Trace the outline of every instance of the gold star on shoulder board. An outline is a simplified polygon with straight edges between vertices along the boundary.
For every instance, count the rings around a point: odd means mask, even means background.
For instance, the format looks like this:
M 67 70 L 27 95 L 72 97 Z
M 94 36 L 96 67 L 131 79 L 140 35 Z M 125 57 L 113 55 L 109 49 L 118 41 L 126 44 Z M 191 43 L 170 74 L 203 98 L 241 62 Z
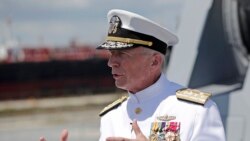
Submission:
M 204 105 L 211 96 L 211 93 L 202 92 L 198 90 L 194 89 L 184 88 L 186 89 L 181 89 L 176 91 L 176 95 L 178 99 L 192 102 L 197 103 L 203 105 Z

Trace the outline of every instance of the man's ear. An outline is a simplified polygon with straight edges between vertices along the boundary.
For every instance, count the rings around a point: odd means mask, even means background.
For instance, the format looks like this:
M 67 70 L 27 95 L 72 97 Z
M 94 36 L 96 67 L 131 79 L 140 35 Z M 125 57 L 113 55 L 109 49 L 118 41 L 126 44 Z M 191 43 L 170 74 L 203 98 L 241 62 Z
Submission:
M 161 54 L 156 53 L 154 54 L 153 55 L 151 66 L 152 64 L 152 66 L 156 66 L 160 65 L 161 66 L 163 60 L 162 59 L 160 55 Z

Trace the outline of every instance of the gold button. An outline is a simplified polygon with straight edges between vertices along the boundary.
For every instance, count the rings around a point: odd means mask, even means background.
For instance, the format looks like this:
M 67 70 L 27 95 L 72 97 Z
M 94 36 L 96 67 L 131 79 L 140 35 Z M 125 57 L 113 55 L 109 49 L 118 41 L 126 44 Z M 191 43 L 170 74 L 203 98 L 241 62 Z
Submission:
M 137 114 L 140 114 L 142 111 L 143 110 L 139 107 L 138 106 L 135 110 L 136 115 Z

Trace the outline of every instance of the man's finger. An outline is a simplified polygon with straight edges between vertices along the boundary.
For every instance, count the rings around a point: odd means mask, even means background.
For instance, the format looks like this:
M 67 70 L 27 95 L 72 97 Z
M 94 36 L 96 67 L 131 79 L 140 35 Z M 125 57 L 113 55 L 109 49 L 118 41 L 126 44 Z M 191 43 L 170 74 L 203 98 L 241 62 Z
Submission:
M 131 141 L 129 139 L 121 137 L 110 137 L 106 138 L 106 141 Z
M 141 134 L 142 134 L 142 133 L 137 123 L 137 120 L 133 120 L 132 127 L 132 128 L 134 131 L 136 136 L 137 136 Z
M 40 137 L 39 141 L 46 141 L 46 139 L 44 137 Z
M 60 139 L 60 141 L 67 141 L 68 135 L 68 131 L 65 129 L 64 129 L 61 134 Z

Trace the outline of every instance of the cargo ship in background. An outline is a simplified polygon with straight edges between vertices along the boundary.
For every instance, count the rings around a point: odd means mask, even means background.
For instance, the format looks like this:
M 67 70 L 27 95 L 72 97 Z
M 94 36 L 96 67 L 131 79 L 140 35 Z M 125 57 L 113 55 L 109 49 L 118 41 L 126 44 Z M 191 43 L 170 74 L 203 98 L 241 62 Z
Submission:
M 107 62 L 109 55 L 107 51 L 103 50 L 96 50 L 94 46 L 76 44 L 73 42 L 67 47 L 35 46 L 24 46 L 13 48 L 0 47 L 0 100 L 17 99 L 32 98 L 53 97 L 74 95 L 95 94 L 99 92 L 106 92 L 115 91 L 114 81 L 111 74 L 111 69 L 107 66 Z

